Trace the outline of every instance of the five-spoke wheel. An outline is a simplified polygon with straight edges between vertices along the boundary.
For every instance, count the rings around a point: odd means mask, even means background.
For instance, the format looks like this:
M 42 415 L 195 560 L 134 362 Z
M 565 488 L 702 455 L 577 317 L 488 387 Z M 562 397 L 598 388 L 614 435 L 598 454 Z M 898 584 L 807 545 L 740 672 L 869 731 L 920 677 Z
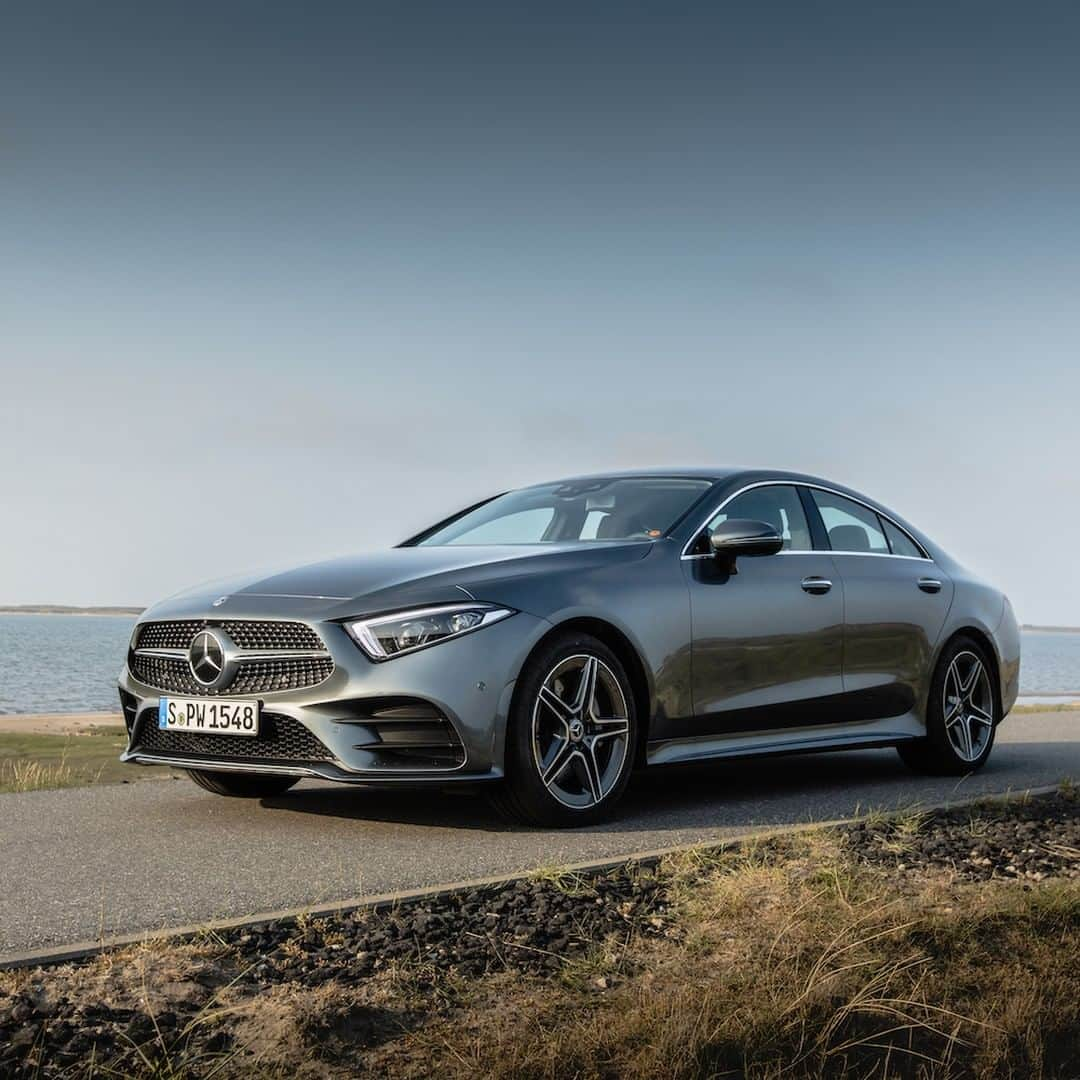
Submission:
M 531 658 L 520 678 L 507 735 L 507 781 L 498 798 L 501 807 L 519 819 L 542 824 L 584 824 L 601 819 L 615 803 L 628 781 L 634 757 L 636 719 L 632 689 L 620 661 L 604 643 L 585 635 L 571 633 L 554 638 Z
M 563 805 L 579 810 L 599 805 L 614 787 L 620 777 L 629 749 L 630 719 L 626 698 L 613 670 L 594 654 L 580 653 L 559 661 L 546 676 L 536 697 L 532 718 L 532 744 L 535 766 L 547 790 Z
M 994 684 L 993 668 L 982 645 L 968 636 L 958 636 L 947 645 L 938 663 L 931 686 L 926 719 L 927 737 L 902 743 L 896 747 L 905 763 L 919 771 L 943 774 L 963 774 L 979 768 L 989 756 L 1000 715 L 999 695 Z
M 994 695 L 985 664 L 973 651 L 965 650 L 955 655 L 948 667 L 943 689 L 942 711 L 946 733 L 955 752 L 963 761 L 971 763 L 979 760 L 994 730 Z

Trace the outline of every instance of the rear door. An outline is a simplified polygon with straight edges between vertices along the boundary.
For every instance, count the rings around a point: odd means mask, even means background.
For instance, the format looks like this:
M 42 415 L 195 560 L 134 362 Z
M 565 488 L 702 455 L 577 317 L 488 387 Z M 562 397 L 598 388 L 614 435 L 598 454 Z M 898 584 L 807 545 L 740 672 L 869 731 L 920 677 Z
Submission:
M 665 731 L 664 735 L 703 736 L 796 727 L 827 720 L 820 701 L 842 694 L 843 596 L 829 551 L 815 551 L 805 509 L 796 487 L 790 484 L 760 484 L 746 490 L 721 506 L 683 562 L 691 597 L 692 629 L 692 687 L 695 716 L 687 730 Z M 735 572 L 729 575 L 707 552 L 708 534 L 723 521 L 736 518 L 758 519 L 774 526 L 784 538 L 784 550 L 777 555 L 740 557 Z
M 812 514 L 815 507 L 831 548 L 832 558 L 843 584 L 844 602 L 843 681 L 846 707 L 867 720 L 903 715 L 914 707 L 925 683 L 935 645 L 952 601 L 953 583 L 900 526 L 859 501 L 824 489 L 809 487 Z

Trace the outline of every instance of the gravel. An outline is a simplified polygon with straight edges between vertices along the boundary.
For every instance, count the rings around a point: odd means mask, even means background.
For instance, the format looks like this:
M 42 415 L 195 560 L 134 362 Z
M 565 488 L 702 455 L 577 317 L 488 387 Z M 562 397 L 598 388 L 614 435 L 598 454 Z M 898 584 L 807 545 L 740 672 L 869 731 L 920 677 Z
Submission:
M 221 988 L 246 998 L 279 986 L 356 988 L 388 968 L 406 968 L 416 985 L 432 987 L 447 974 L 472 979 L 496 970 L 548 977 L 610 938 L 671 933 L 671 903 L 662 869 L 638 864 L 629 864 L 591 876 L 537 877 L 495 886 L 469 889 L 384 910 L 364 910 L 333 918 L 278 920 L 218 933 L 212 955 L 187 972 L 183 990 L 151 1012 L 130 989 L 123 1007 L 65 994 L 78 980 L 59 977 L 79 965 L 34 971 L 18 994 L 0 994 L 0 1075 L 53 1077 L 90 1059 L 134 1062 L 135 1047 L 171 1046 L 198 1076 L 197 1063 L 229 1049 L 231 1036 L 207 1023 L 189 1026 Z M 834 831 L 857 861 L 908 874 L 946 868 L 968 880 L 1011 879 L 1027 882 L 1080 876 L 1080 799 L 1065 790 L 1056 795 L 840 826 Z
M 1049 877 L 1080 878 L 1080 798 L 1069 789 L 1055 795 L 962 807 L 923 816 L 916 815 L 877 822 L 863 821 L 838 830 L 856 859 L 864 863 L 886 866 L 902 872 L 914 872 L 946 867 L 964 880 L 981 881 L 996 879 L 1040 881 Z
M 510 969 L 537 975 L 557 971 L 566 961 L 613 933 L 662 925 L 665 902 L 659 880 L 653 872 L 621 869 L 589 879 L 523 880 L 497 887 L 472 889 L 386 912 L 360 912 L 333 923 L 333 945 L 327 945 L 324 933 L 313 927 L 298 935 L 287 923 L 268 923 L 240 933 L 234 941 L 240 957 L 265 964 L 267 974 L 284 965 L 292 977 L 311 986 L 332 978 L 347 983 L 356 982 L 392 963 L 407 963 L 473 978 L 494 970 Z
M 254 994 L 283 982 L 313 988 L 332 981 L 339 987 L 354 986 L 392 965 L 408 967 L 416 984 L 421 987 L 448 973 L 470 978 L 505 970 L 542 976 L 554 973 L 613 934 L 659 934 L 665 926 L 668 905 L 661 880 L 652 869 L 631 864 L 594 876 L 519 880 L 505 885 L 471 889 L 387 910 L 361 911 L 335 919 L 273 921 L 219 934 L 224 958 L 189 976 L 207 990 L 204 997 L 175 1002 L 171 1010 L 153 1013 L 53 997 L 45 969 L 29 990 L 6 1000 L 0 993 L 0 1076 L 52 1076 L 84 1058 L 94 1045 L 99 1061 L 138 1045 L 170 1043 L 199 1013 L 216 989 L 228 985 L 232 994 Z M 228 1047 L 228 1037 L 198 1024 L 183 1040 L 182 1056 L 198 1060 Z

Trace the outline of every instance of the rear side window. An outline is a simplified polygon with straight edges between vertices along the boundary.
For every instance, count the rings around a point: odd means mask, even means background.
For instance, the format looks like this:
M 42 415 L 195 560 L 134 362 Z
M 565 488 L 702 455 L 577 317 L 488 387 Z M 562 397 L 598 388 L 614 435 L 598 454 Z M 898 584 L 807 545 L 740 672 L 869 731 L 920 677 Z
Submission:
M 906 533 L 885 519 L 881 519 L 883 524 L 884 530 L 893 554 L 903 556 L 919 558 L 926 558 L 925 554 Z
M 812 497 L 818 509 L 827 532 L 832 550 L 839 552 L 890 554 L 890 548 L 880 519 L 875 511 L 842 496 L 816 489 L 810 489 Z

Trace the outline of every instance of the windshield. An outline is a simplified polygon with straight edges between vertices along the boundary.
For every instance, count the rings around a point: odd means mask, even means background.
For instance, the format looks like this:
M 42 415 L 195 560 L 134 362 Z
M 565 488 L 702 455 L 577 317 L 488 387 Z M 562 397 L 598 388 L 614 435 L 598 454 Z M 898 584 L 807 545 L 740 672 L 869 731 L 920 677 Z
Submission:
M 417 542 L 421 545 L 501 545 L 629 540 L 652 540 L 664 535 L 711 486 L 710 481 L 670 477 L 620 477 L 556 483 L 522 489 L 501 495 L 443 526 Z

